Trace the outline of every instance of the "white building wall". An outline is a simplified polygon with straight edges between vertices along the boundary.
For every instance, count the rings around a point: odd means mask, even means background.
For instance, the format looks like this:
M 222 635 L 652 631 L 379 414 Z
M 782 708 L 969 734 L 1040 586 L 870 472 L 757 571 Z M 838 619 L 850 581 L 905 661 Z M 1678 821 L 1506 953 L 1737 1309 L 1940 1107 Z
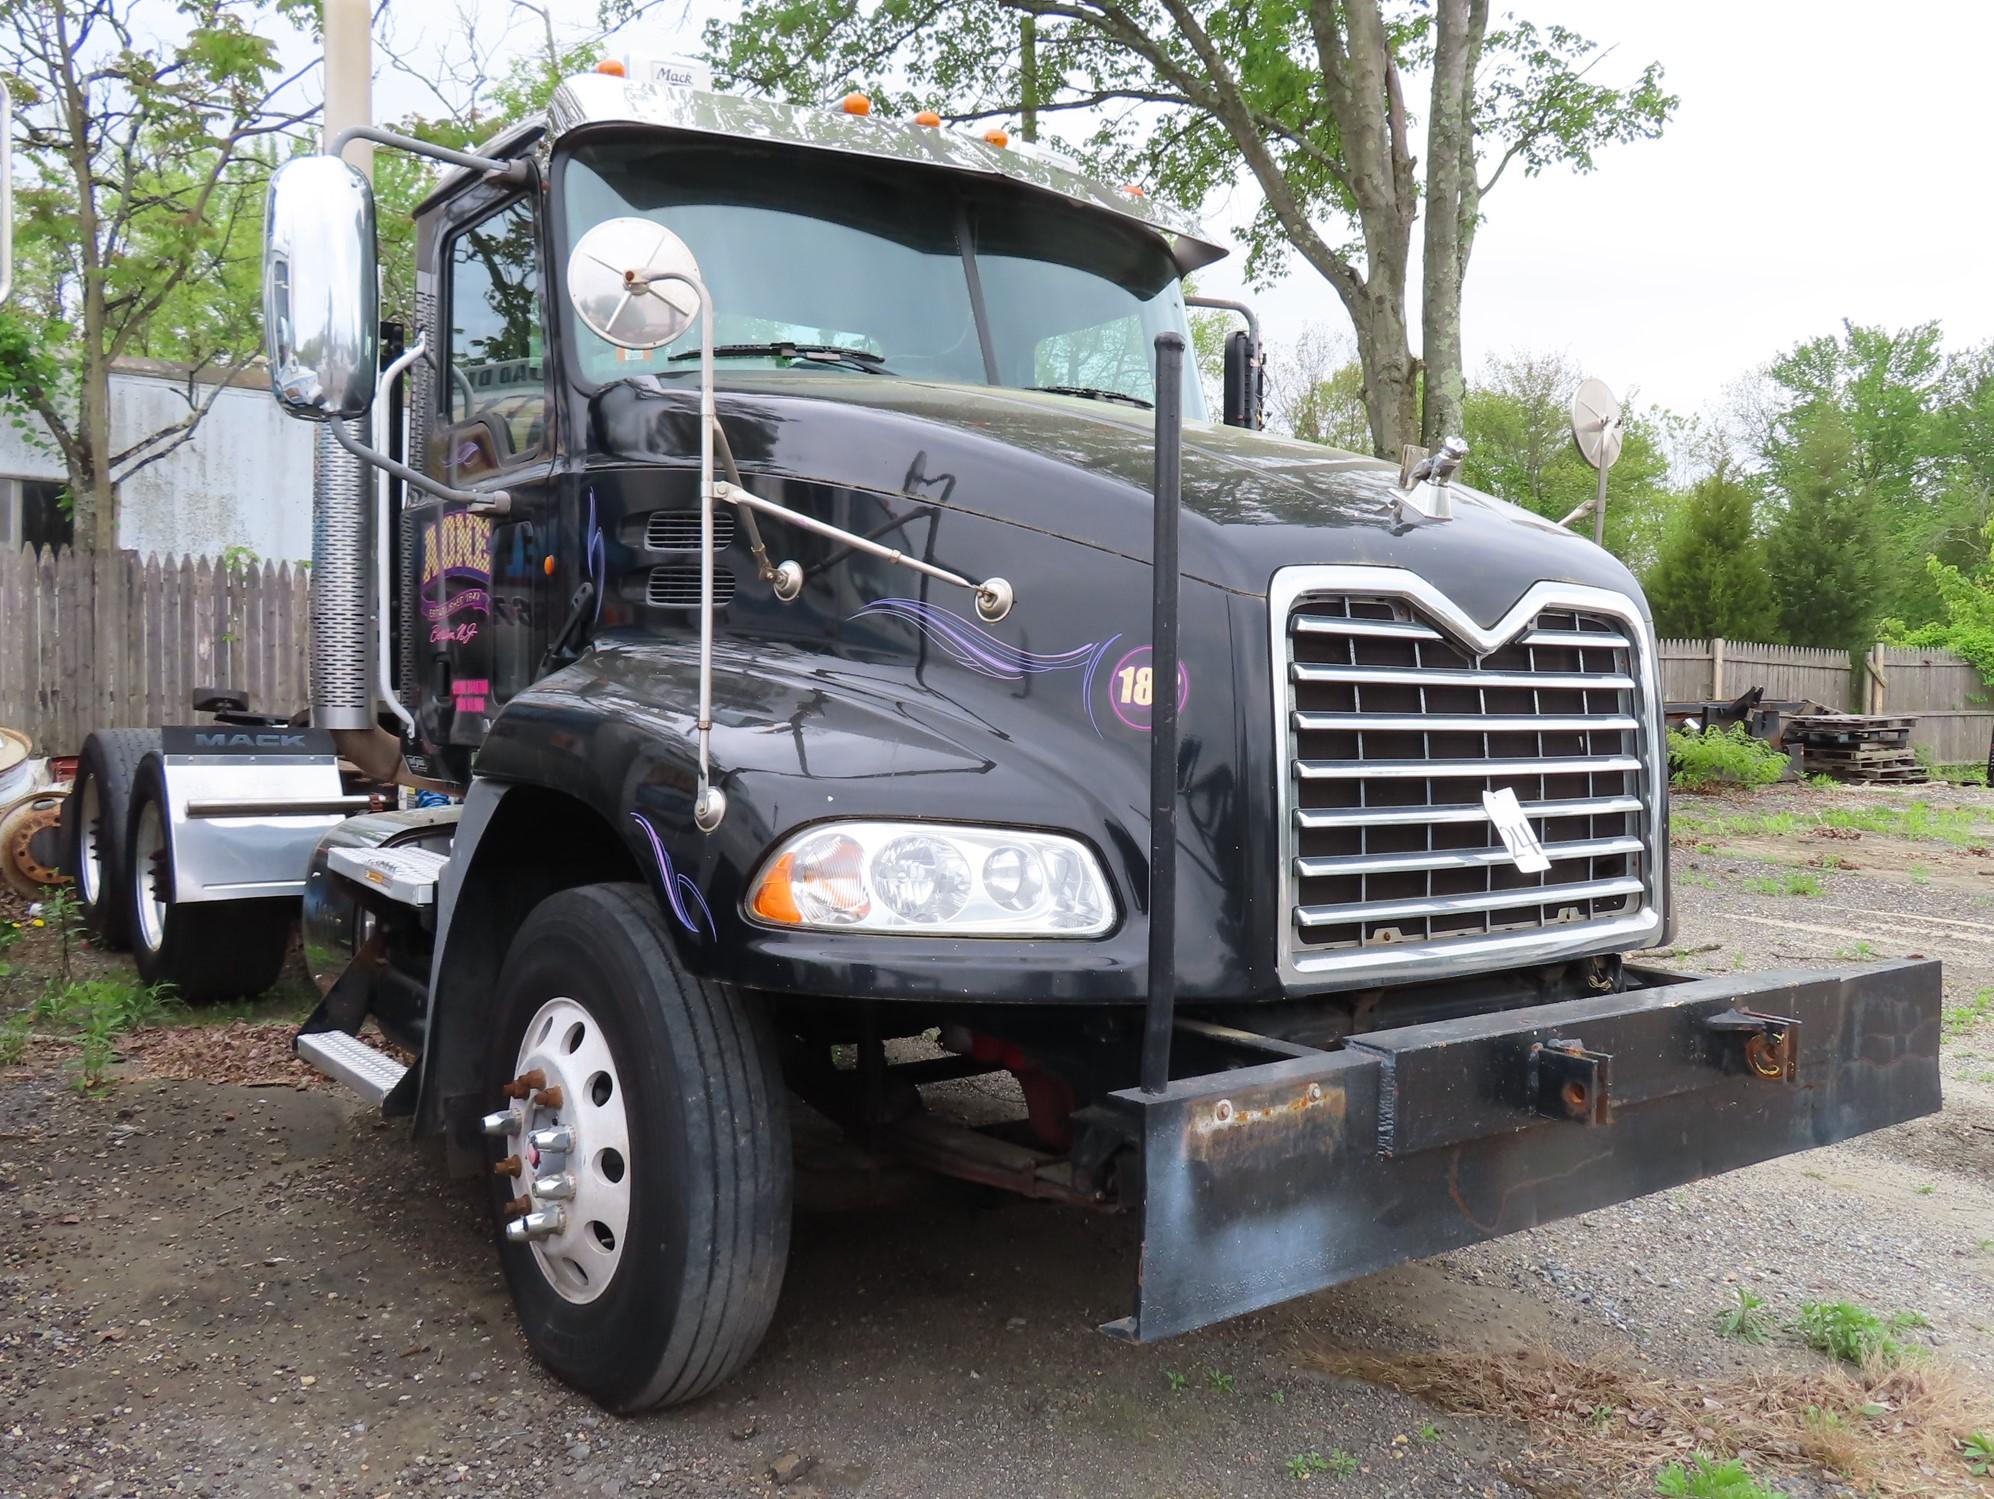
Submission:
M 121 487 L 119 546 L 146 555 L 218 556 L 229 546 L 247 547 L 260 559 L 295 562 L 310 559 L 313 425 L 285 416 L 262 385 L 225 389 L 190 441 L 132 476 Z M 113 440 L 119 450 L 186 415 L 185 385 L 164 376 L 119 370 L 111 378 Z M 29 444 L 10 422 L 0 422 L 0 476 L 62 480 L 65 472 L 57 455 Z

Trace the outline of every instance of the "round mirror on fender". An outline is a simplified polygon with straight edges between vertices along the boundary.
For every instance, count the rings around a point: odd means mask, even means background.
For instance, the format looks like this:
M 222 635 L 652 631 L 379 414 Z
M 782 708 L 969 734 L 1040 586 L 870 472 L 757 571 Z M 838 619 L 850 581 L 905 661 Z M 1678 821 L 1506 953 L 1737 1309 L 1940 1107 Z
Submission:
M 586 232 L 576 244 L 567 266 L 568 295 L 585 326 L 605 341 L 630 350 L 652 350 L 670 343 L 684 333 L 700 309 L 694 287 L 678 277 L 698 278 L 698 265 L 690 250 L 673 231 L 645 218 L 625 217 L 603 221 Z
M 273 394 L 288 414 L 312 420 L 350 419 L 364 415 L 373 401 L 378 363 L 378 284 L 373 193 L 365 176 L 337 156 L 315 155 L 292 158 L 273 174 L 268 191 L 263 278 L 265 342 Z

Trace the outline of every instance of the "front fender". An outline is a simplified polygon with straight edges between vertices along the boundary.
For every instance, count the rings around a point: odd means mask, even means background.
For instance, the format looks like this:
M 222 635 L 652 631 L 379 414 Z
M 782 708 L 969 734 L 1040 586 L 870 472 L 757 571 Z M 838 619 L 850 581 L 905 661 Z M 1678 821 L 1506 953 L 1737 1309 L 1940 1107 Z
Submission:
M 1084 710 L 1084 660 L 1059 683 L 993 678 L 949 664 L 847 659 L 780 642 L 715 642 L 713 776 L 729 797 L 726 818 L 713 834 L 700 834 L 690 819 L 697 780 L 697 655 L 691 639 L 647 636 L 603 639 L 575 664 L 542 680 L 504 705 L 476 761 L 480 777 L 543 786 L 587 805 L 613 827 L 652 882 L 692 972 L 778 993 L 900 1000 L 1134 1002 L 1144 997 L 1146 937 L 1139 916 L 1147 881 L 1147 734 L 1109 738 Z M 777 841 L 808 823 L 843 817 L 928 819 L 1058 829 L 1090 844 L 1104 868 L 1121 919 L 1104 938 L 1081 940 L 957 939 L 773 929 L 744 914 L 749 884 Z M 1214 914 L 1244 902 L 1213 858 L 1187 846 L 1184 913 L 1203 909 L 1202 936 L 1187 932 L 1182 961 L 1206 993 L 1232 990 L 1244 975 L 1212 939 Z M 1187 710 L 1186 765 L 1196 807 L 1199 709 L 1211 730 L 1231 736 L 1235 722 L 1230 695 L 1214 690 Z M 1211 589 L 1208 645 L 1219 658 L 1231 653 L 1227 598 Z M 1229 737 L 1206 758 L 1221 766 L 1233 760 Z M 1222 827 L 1236 810 L 1226 805 L 1210 815 Z

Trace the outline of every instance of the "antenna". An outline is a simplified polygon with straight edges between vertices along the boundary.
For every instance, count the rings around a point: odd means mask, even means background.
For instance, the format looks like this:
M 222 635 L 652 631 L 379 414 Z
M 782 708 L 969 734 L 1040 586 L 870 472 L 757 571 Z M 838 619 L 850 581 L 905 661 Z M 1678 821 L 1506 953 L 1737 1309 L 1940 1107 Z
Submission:
M 1579 386 L 1572 400 L 1572 430 L 1577 447 L 1584 458 L 1598 473 L 1598 492 L 1589 507 L 1593 510 L 1595 543 L 1603 546 L 1608 471 L 1620 456 L 1624 439 L 1624 422 L 1619 402 L 1607 385 L 1597 378 L 1587 378 Z M 1587 506 L 1582 505 L 1564 520 L 1567 525 L 1584 513 Z

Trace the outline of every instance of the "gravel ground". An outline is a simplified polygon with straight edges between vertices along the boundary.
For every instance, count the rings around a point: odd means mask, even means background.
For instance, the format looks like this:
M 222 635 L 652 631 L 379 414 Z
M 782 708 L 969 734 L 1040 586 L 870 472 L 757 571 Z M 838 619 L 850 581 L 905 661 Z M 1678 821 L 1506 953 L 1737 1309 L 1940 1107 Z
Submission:
M 1855 1142 L 1766 1165 L 1385 1274 L 1159 1346 L 1120 1346 L 1092 1329 L 1121 1311 L 1136 1252 L 1132 1226 L 935 1181 L 892 1181 L 887 1205 L 800 1215 L 781 1311 L 764 1352 L 733 1387 L 688 1409 L 628 1420 L 606 1417 L 540 1373 L 519 1342 L 474 1193 L 448 1181 L 438 1158 L 330 1090 L 133 1078 L 98 1100 L 77 1097 L 50 1068 L 0 1072 L 0 1495 L 783 1495 L 939 1499 L 975 1495 L 1251 1495 L 1292 1492 L 1291 1457 L 1350 1453 L 1357 1470 L 1310 1480 L 1333 1493 L 1430 1498 L 1604 1493 L 1551 1484 L 1521 1425 L 1457 1418 L 1386 1389 L 1311 1372 L 1309 1348 L 1554 1350 L 1687 1374 L 1804 1368 L 1817 1357 L 1784 1335 L 1757 1349 L 1718 1338 L 1713 1317 L 1735 1284 L 1753 1288 L 1782 1319 L 1813 1298 L 1925 1313 L 1942 1353 L 1994 1390 L 1994 1019 L 1947 1041 L 1945 1113 Z M 1994 978 L 1994 862 L 1955 827 L 1952 842 L 1700 831 L 1678 840 L 1679 946 L 1658 959 L 1689 971 L 1834 965 L 1837 953 L 1944 957 L 1950 1003 L 1964 1005 Z M 1794 789 L 1735 803 L 1679 798 L 1683 821 L 1909 800 L 1902 794 Z M 1827 851 L 1857 870 L 1813 870 L 1822 893 L 1778 896 L 1751 886 Z M 1987 818 L 1994 842 L 1994 797 L 1952 791 L 1925 800 Z M 1940 1474 L 1931 1491 L 1971 1493 L 1963 1474 Z

